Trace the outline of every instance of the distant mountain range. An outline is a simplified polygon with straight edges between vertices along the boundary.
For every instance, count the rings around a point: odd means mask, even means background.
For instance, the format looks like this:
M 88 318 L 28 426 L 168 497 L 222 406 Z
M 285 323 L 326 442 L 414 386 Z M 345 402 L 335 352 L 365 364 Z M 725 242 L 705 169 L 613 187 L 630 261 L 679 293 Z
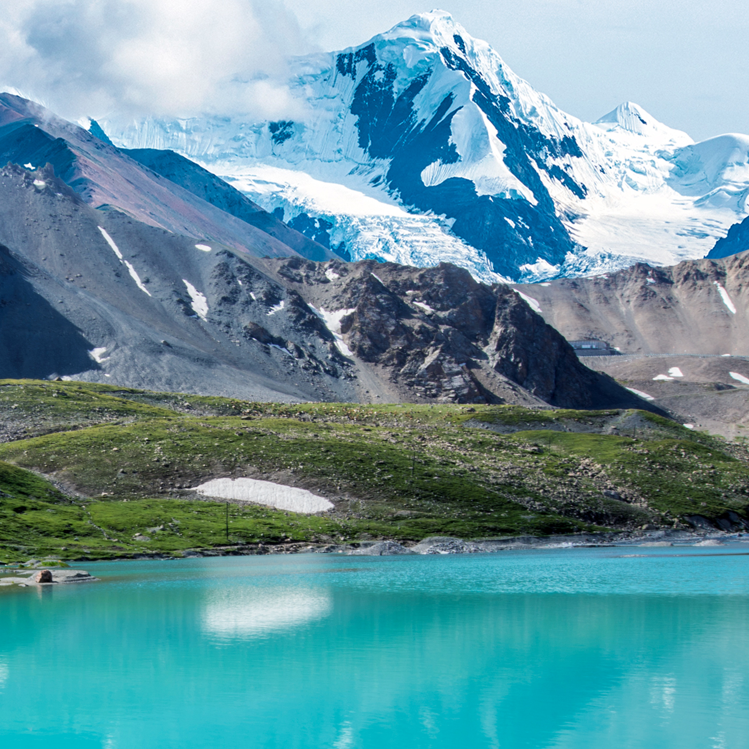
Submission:
M 489 45 L 473 38 L 445 11 L 416 15 L 357 48 L 297 60 L 291 88 L 298 93 L 307 113 L 295 121 L 251 122 L 242 117 L 150 118 L 134 123 L 112 119 L 102 124 L 113 141 L 123 147 L 173 149 L 225 178 L 252 200 L 344 259 L 373 259 L 422 266 L 448 261 L 469 270 L 478 280 L 540 281 L 556 277 L 608 272 L 640 262 L 663 265 L 706 256 L 721 237 L 748 213 L 749 136 L 725 134 L 700 143 L 660 123 L 635 104 L 625 103 L 592 125 L 571 117 L 513 73 Z

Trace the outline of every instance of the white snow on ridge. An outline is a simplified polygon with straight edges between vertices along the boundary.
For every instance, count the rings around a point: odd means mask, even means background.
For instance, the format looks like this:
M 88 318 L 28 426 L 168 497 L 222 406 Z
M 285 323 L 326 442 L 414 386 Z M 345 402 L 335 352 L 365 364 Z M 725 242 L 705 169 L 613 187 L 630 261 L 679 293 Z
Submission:
M 749 378 L 739 373 L 733 372 L 729 372 L 730 377 L 739 382 L 743 384 L 749 385 Z
M 125 260 L 117 245 L 105 229 L 100 226 L 98 228 L 106 241 L 117 256 L 121 263 L 126 266 L 130 275 L 133 279 L 140 290 L 147 294 L 149 297 L 152 296 L 141 280 L 133 265 L 129 261 Z
M 543 314 L 539 303 L 536 299 L 525 294 L 516 289 L 515 290 L 517 294 L 530 306 L 532 310 L 538 314 Z
M 423 309 L 427 312 L 431 314 L 435 313 L 435 311 L 431 306 L 427 304 L 422 302 L 414 301 L 412 304 Z
M 673 381 L 673 377 L 662 374 L 659 374 L 652 378 L 655 381 Z
M 212 480 L 202 484 L 194 489 L 201 495 L 222 499 L 228 499 L 249 502 L 288 511 L 305 514 L 313 514 L 330 510 L 334 508 L 333 503 L 304 489 L 279 484 L 267 481 L 243 478 L 234 479 L 226 478 Z
M 198 317 L 206 321 L 209 309 L 205 295 L 198 291 L 190 282 L 185 279 L 183 280 L 191 299 L 191 304 L 192 308 Z
M 715 284 L 718 290 L 722 300 L 724 304 L 728 309 L 731 313 L 735 315 L 737 310 L 725 288 L 721 284 L 716 281 Z
M 325 275 L 331 282 L 336 280 L 340 278 L 340 275 L 333 270 L 333 269 L 329 267 L 329 268 L 326 269 Z
M 318 309 L 310 304 L 309 307 L 325 322 L 326 326 L 334 336 L 338 350 L 346 357 L 352 357 L 353 353 L 342 338 L 341 329 L 342 319 L 353 312 L 354 308 L 329 312 L 322 308 Z
M 654 401 L 655 399 L 654 397 L 648 394 L 633 388 L 625 388 L 634 394 L 648 401 Z
M 283 310 L 285 306 L 285 301 L 281 300 L 278 304 L 271 307 L 267 313 L 267 316 L 271 316 Z
M 684 377 L 683 373 L 679 367 L 671 367 L 668 371 L 668 375 L 673 378 L 682 378 Z
M 204 252 L 211 252 L 212 248 L 208 245 L 199 243 L 195 245 L 195 248 Z

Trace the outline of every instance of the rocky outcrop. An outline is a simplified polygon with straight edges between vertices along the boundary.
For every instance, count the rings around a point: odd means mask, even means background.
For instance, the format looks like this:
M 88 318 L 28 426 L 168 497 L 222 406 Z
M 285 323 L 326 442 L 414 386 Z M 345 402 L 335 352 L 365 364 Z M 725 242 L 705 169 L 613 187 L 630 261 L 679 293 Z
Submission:
M 476 282 L 468 272 L 448 264 L 424 269 L 370 261 L 347 264 L 335 261 L 319 265 L 297 258 L 266 262 L 266 266 L 323 317 L 334 315 L 340 326 L 332 331 L 351 354 L 347 358 L 368 369 L 367 383 L 375 379 L 396 387 L 404 400 L 470 403 L 542 403 L 573 408 L 610 407 L 646 407 L 645 403 L 609 378 L 583 366 L 566 340 L 509 287 L 500 285 L 492 287 Z

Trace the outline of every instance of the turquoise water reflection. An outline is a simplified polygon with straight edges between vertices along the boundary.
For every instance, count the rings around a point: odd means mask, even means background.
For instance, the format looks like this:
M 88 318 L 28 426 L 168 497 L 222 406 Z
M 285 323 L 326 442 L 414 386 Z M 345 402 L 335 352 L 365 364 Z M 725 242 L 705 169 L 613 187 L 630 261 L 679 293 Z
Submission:
M 745 749 L 749 732 L 749 555 L 677 557 L 669 550 L 639 558 L 621 558 L 622 550 L 574 550 L 463 557 L 371 558 L 300 556 L 89 565 L 105 582 L 94 585 L 0 594 L 0 747 L 211 747 L 218 746 L 352 749 L 356 747 L 629 747 Z

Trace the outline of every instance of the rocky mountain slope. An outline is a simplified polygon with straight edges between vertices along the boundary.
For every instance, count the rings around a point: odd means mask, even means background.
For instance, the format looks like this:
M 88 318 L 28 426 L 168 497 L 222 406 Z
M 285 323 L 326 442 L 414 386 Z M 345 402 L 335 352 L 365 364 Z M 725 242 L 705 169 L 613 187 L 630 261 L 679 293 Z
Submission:
M 602 340 L 626 354 L 676 354 L 749 356 L 749 254 L 745 253 L 721 259 L 686 261 L 670 267 L 655 267 L 639 264 L 618 272 L 589 278 L 562 279 L 547 283 L 517 286 L 546 320 L 570 340 L 593 338 Z
M 749 406 L 749 302 L 747 295 L 749 252 L 724 258 L 683 262 L 673 267 L 655 268 L 641 263 L 616 273 L 583 279 L 562 279 L 551 282 L 516 287 L 534 309 L 571 341 L 600 340 L 617 349 L 623 355 L 590 357 L 582 359 L 591 367 L 610 374 L 627 386 L 641 393 L 685 423 L 734 439 L 747 437 Z
M 349 265 L 340 260 L 325 264 L 301 258 L 300 252 L 323 259 L 329 252 L 279 221 L 204 169 L 171 152 L 137 152 L 132 159 L 109 144 L 23 100 L 7 96 L 0 101 L 0 153 L 14 161 L 0 171 L 0 377 L 62 377 L 189 392 L 215 393 L 264 400 L 519 402 L 583 407 L 638 405 L 636 396 L 580 365 L 570 347 L 511 290 L 478 285 L 468 273 L 447 265 L 424 271 L 370 261 Z
M 224 210 L 227 205 L 208 199 L 219 190 L 216 178 L 183 159 L 180 168 L 192 175 L 192 182 L 184 188 L 139 163 L 115 147 L 35 103 L 10 94 L 0 94 L 0 164 L 11 162 L 32 171 L 50 164 L 56 176 L 65 183 L 86 203 L 94 208 L 115 208 L 139 222 L 185 236 L 214 241 L 257 256 L 284 256 L 300 254 L 317 259 L 332 257 L 323 247 L 297 233 L 243 197 L 243 213 Z
M 114 208 L 93 210 L 48 168 L 32 171 L 11 164 L 0 171 L 0 254 L 2 261 L 0 316 L 0 377 L 64 377 L 191 392 L 217 393 L 263 400 L 423 400 L 548 403 L 567 406 L 636 405 L 632 395 L 581 365 L 563 338 L 531 311 L 518 295 L 505 287 L 494 289 L 476 283 L 467 272 L 446 266 L 425 270 L 373 263 L 318 263 L 298 258 L 263 260 L 212 242 L 200 242 L 141 223 Z
M 176 120 L 150 118 L 134 123 L 113 118 L 103 124 L 115 143 L 132 148 L 174 149 L 225 177 L 249 197 L 348 259 L 372 258 L 422 266 L 447 261 L 467 269 L 479 280 L 534 280 L 612 270 L 640 261 L 663 265 L 704 256 L 733 223 L 746 216 L 749 179 L 749 136 L 722 135 L 700 143 L 662 124 L 635 104 L 625 103 L 595 123 L 585 123 L 565 113 L 512 72 L 489 44 L 473 38 L 446 12 L 436 11 L 417 15 L 358 47 L 298 60 L 290 86 L 305 113 L 295 121 L 249 122 L 243 117 L 210 116 Z

